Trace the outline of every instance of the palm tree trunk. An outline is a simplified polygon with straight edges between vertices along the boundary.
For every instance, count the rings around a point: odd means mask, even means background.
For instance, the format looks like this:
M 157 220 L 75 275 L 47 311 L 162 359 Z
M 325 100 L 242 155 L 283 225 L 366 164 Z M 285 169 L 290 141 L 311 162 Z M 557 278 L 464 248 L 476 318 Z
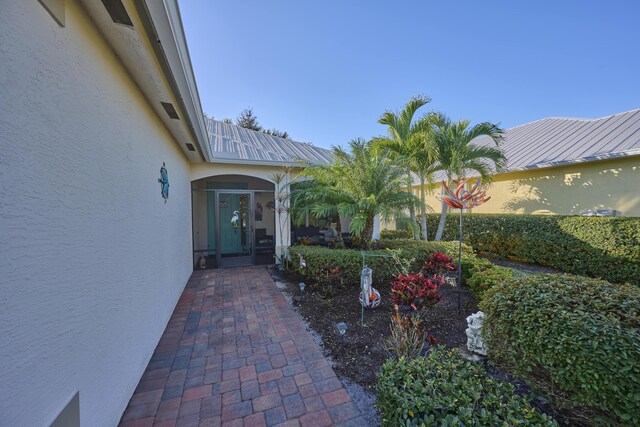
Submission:
M 420 176 L 420 188 L 421 210 L 421 226 L 422 240 L 426 241 L 428 240 L 427 227 L 426 205 L 425 182 L 424 176 Z
M 374 221 L 374 217 L 372 216 L 371 218 L 367 219 L 366 225 L 365 226 L 361 233 L 360 238 L 361 236 L 362 246 L 364 249 L 369 248 L 372 240 L 373 235 Z
M 446 220 L 447 209 L 447 205 L 443 202 L 442 203 L 441 214 L 437 231 L 435 238 L 436 241 L 440 241 L 442 238 Z M 441 195 L 444 194 L 444 188 L 441 184 Z
M 412 204 L 409 208 L 410 217 L 411 221 L 410 220 L 410 225 L 414 240 L 420 240 L 419 233 L 417 226 L 417 221 L 416 217 L 415 208 Z M 407 191 L 409 194 L 413 194 L 413 183 L 410 170 L 407 173 Z
M 342 236 L 342 232 L 340 216 L 341 215 L 337 214 L 335 216 L 336 226 L 337 238 L 336 236 L 337 243 L 337 247 L 340 248 L 345 248 L 344 241 Z

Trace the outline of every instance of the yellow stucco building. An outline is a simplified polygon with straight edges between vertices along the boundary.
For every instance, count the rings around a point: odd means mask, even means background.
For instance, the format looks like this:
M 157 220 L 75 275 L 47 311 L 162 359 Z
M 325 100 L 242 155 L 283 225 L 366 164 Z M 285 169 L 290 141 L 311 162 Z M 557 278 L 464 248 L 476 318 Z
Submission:
M 623 216 L 640 216 L 640 109 L 595 119 L 547 118 L 508 129 L 502 147 L 508 159 L 507 173 L 497 174 L 487 191 L 492 200 L 472 210 L 478 213 L 508 213 L 578 215 L 585 211 L 614 210 Z M 427 204 L 438 213 L 441 205 L 434 197 L 440 192 L 439 185 L 428 197 Z M 488 139 L 479 139 L 478 144 L 489 144 Z M 414 189 L 418 195 L 418 185 Z

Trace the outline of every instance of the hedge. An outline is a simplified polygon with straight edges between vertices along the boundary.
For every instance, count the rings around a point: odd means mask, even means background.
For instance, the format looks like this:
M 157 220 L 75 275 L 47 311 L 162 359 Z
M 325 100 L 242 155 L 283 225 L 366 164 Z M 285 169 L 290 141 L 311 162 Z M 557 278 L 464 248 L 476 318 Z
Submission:
M 383 240 L 409 239 L 412 239 L 413 236 L 409 230 L 381 230 L 380 235 L 380 239 Z
M 626 284 L 613 285 L 605 281 L 576 276 L 537 274 L 506 281 L 487 291 L 479 307 L 486 315 L 483 326 L 483 333 L 492 359 L 509 371 L 552 398 L 555 403 L 583 412 L 585 408 L 597 415 L 596 424 L 640 425 L 640 420 L 637 416 L 640 403 L 640 288 Z
M 640 218 L 624 217 L 598 217 L 519 215 L 466 214 L 463 219 L 463 239 L 477 251 L 501 257 L 552 267 L 565 272 L 602 278 L 615 283 L 627 282 L 640 285 Z M 448 214 L 446 224 L 442 240 L 458 240 L 458 214 Z M 435 234 L 439 219 L 439 215 L 428 215 L 428 229 L 431 240 Z
M 452 351 L 437 348 L 431 350 L 428 356 L 408 360 L 403 357 L 398 360 L 389 359 L 381 368 L 377 385 L 377 406 L 381 413 L 381 426 L 390 426 L 421 425 L 428 426 L 557 426 L 553 418 L 535 411 L 526 400 L 516 394 L 513 385 L 490 378 L 486 375 L 482 366 L 462 359 L 456 349 Z
M 485 259 L 479 258 L 468 266 L 468 268 L 466 284 L 479 300 L 484 296 L 485 292 L 493 287 L 524 273 L 518 272 L 512 269 L 495 265 Z
M 360 286 L 360 276 L 362 268 L 362 253 L 381 255 L 390 255 L 388 249 L 397 250 L 400 257 L 405 260 L 413 260 L 409 270 L 419 273 L 424 262 L 432 252 L 443 251 L 457 260 L 458 242 L 426 242 L 410 240 L 390 240 L 377 242 L 377 249 L 364 251 L 349 249 L 333 249 L 316 246 L 293 246 L 289 248 L 289 254 L 292 260 L 291 269 L 309 281 L 314 282 L 316 278 L 320 276 L 320 271 L 326 264 L 331 264 L 335 267 L 339 267 L 344 283 L 352 283 L 356 286 Z M 392 275 L 400 274 L 395 264 L 390 258 L 376 257 L 370 257 L 365 259 L 368 267 L 372 268 L 374 284 L 388 286 L 392 279 Z M 463 269 L 475 259 L 472 249 L 468 246 L 463 246 L 465 258 Z M 299 254 L 305 260 L 306 268 L 300 268 L 299 261 Z

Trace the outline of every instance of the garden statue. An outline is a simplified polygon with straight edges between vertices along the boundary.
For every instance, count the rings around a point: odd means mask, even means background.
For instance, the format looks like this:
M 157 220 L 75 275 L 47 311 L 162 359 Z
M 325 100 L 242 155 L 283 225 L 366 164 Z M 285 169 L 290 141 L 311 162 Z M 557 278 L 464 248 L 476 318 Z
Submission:
M 466 330 L 467 338 L 467 348 L 470 352 L 484 356 L 487 356 L 488 351 L 483 342 L 481 334 L 484 315 L 482 311 L 476 313 L 471 315 L 466 318 L 468 326 Z
M 474 186 L 469 190 L 465 189 L 468 179 L 462 178 L 459 180 L 451 180 L 451 187 L 455 186 L 455 192 L 443 181 L 442 184 L 446 194 L 436 197 L 452 209 L 460 209 L 459 230 L 459 246 L 458 269 L 458 290 L 460 290 L 462 277 L 462 264 L 461 260 L 462 248 L 462 210 L 476 207 L 488 201 L 491 197 L 486 197 L 486 193 L 483 188 L 479 177 Z M 458 293 L 458 311 L 461 312 L 460 299 L 460 293 Z
M 362 272 L 361 280 L 361 284 L 362 290 L 359 296 L 359 301 L 363 307 L 371 308 L 375 308 L 380 304 L 381 300 L 380 293 L 376 289 L 372 287 L 372 271 L 369 267 L 365 267 Z

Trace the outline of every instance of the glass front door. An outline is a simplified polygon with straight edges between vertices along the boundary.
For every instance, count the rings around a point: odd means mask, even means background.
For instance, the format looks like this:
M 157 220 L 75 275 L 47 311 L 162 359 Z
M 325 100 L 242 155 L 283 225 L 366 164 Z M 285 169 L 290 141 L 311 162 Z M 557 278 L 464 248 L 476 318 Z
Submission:
M 214 216 L 217 220 L 218 256 L 218 265 L 222 267 L 229 267 L 253 264 L 254 247 L 253 242 L 253 223 L 252 208 L 253 204 L 251 192 L 227 192 L 221 191 L 216 193 L 217 200 L 216 207 L 218 213 Z

